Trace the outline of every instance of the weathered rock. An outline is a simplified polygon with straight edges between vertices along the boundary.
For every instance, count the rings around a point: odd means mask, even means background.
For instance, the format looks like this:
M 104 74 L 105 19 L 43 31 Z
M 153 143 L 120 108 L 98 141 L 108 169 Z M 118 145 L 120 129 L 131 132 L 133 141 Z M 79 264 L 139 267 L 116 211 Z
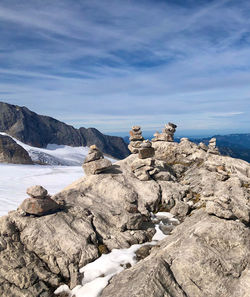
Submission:
M 144 147 L 146 148 L 141 148 L 140 147 L 138 156 L 141 160 L 142 159 L 150 158 L 154 156 L 154 150 L 155 152 L 154 148 L 150 147 Z
M 42 198 L 46 197 L 48 193 L 46 189 L 41 186 L 37 185 L 33 186 L 32 186 L 27 189 L 26 192 L 28 195 L 34 198 Z
M 240 297 L 244 297 L 248 296 L 250 287 L 249 261 L 250 253 L 249 249 L 250 243 L 250 233 L 248 228 L 243 224 L 239 222 L 222 220 L 216 217 L 208 215 L 201 209 L 185 220 L 182 224 L 175 228 L 171 235 L 164 239 L 158 248 L 153 248 L 149 256 L 130 269 L 125 270 L 113 278 L 110 283 L 102 292 L 101 297 L 107 297 L 112 296 L 121 297 L 160 297 L 165 296 L 184 297 L 188 296 L 197 297 L 202 297 L 206 296 L 213 297 L 221 296 Z
M 163 129 L 161 134 L 157 132 L 157 133 L 154 134 L 154 139 L 153 137 L 152 141 L 160 141 L 173 142 L 174 140 L 174 134 L 176 130 L 177 126 L 177 125 L 174 124 L 169 122 Z
M 181 296 L 204 297 L 228 296 L 233 297 L 247 297 L 249 290 L 249 223 L 250 167 L 249 163 L 239 160 L 208 153 L 197 145 L 185 139 L 180 143 L 168 142 L 154 142 L 155 158 L 140 159 L 134 154 L 123 160 L 114 164 L 105 174 L 89 175 L 82 178 L 51 198 L 59 204 L 65 204 L 65 210 L 41 217 L 23 216 L 19 210 L 10 212 L 8 216 L 0 218 L 0 296 L 38 296 L 49 297 L 54 289 L 62 282 L 68 284 L 71 288 L 78 284 L 79 277 L 78 272 L 80 267 L 96 259 L 100 254 L 100 246 L 104 245 L 108 251 L 117 248 L 126 248 L 133 244 L 149 241 L 154 233 L 150 212 L 169 211 L 182 218 L 182 223 L 174 229 L 172 225 L 161 229 L 169 236 L 152 249 L 149 255 L 139 263 L 115 276 L 100 296 L 160 297 L 165 296 L 177 297 Z M 138 174 L 151 177 L 146 181 L 141 181 L 134 174 L 138 169 Z M 162 174 L 169 175 L 169 181 L 156 179 L 156 175 Z
M 33 163 L 28 153 L 24 148 L 19 145 L 10 137 L 6 135 L 1 135 L 0 133 L 0 163 L 4 163 L 25 164 L 33 164 Z
M 88 154 L 84 160 L 84 163 L 88 163 L 89 162 L 98 160 L 105 157 L 103 155 L 99 150 L 95 150 L 97 151 L 94 151 Z
M 151 245 L 145 245 L 141 247 L 136 251 L 136 257 L 138 261 L 139 261 L 145 258 L 149 255 L 151 250 L 153 246 Z
M 20 206 L 20 210 L 21 208 L 25 213 L 40 216 L 45 215 L 50 213 L 55 212 L 60 210 L 60 205 L 58 205 L 55 201 L 48 197 L 44 197 L 40 198 L 36 197 L 37 198 L 28 198 L 24 200 Z
M 108 169 L 112 166 L 112 162 L 110 160 L 106 159 L 101 159 L 86 163 L 83 164 L 83 168 L 86 175 L 89 175 L 98 174 Z

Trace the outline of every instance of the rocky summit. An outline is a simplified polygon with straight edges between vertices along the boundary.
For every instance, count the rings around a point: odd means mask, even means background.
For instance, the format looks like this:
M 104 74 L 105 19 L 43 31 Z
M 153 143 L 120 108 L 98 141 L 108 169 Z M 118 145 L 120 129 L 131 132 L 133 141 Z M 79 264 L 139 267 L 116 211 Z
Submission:
M 0 295 L 4 297 L 30 297 L 35 296 L 50 297 L 61 284 L 67 284 L 71 289 L 80 284 L 84 276 L 78 272 L 80 268 L 113 249 L 128 248 L 132 244 L 149 242 L 155 234 L 155 226 L 151 214 L 159 212 L 169 212 L 180 220 L 180 224 L 168 231 L 159 226 L 168 236 L 153 246 L 140 248 L 137 253 L 138 262 L 134 265 L 127 265 L 125 269 L 110 280 L 99 296 L 104 297 L 227 297 L 248 297 L 250 289 L 250 163 L 221 155 L 212 151 L 216 148 L 213 140 L 209 147 L 194 143 L 185 138 L 178 143 L 172 141 L 168 139 L 152 142 L 152 146 L 146 144 L 144 148 L 154 147 L 154 154 L 146 158 L 139 158 L 139 151 L 122 160 L 115 163 L 107 171 L 84 176 L 51 198 L 57 204 L 64 207 L 59 211 L 39 216 L 26 214 L 19 208 L 0 218 Z M 34 188 L 27 191 L 32 197 L 27 199 L 43 199 L 42 195 L 47 195 L 46 190 Z M 103 159 L 94 147 L 83 165 Z M 147 178 L 138 178 L 145 174 Z

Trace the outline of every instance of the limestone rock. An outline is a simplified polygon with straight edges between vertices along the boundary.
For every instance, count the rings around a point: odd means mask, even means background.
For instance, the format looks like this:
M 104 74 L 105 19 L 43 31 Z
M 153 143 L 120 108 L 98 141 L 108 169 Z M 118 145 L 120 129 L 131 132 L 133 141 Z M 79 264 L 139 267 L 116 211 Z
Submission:
M 101 297 L 107 297 L 111 296 L 122 297 L 158 297 L 167 296 L 184 297 L 188 296 L 197 297 L 202 297 L 206 296 L 213 297 L 222 296 L 239 297 L 244 297 L 248 296 L 250 279 L 249 261 L 250 253 L 249 249 L 250 243 L 250 233 L 248 228 L 243 224 L 239 222 L 222 220 L 216 217 L 207 215 L 203 210 L 199 210 L 177 227 L 174 230 L 171 235 L 164 239 L 158 248 L 152 248 L 150 255 L 136 265 L 129 269 L 125 270 L 113 278 L 108 286 L 102 292 Z
M 144 139 L 142 135 L 141 127 L 139 126 L 133 126 L 131 131 L 129 132 L 130 136 L 129 141 L 130 139 L 130 145 L 129 143 L 128 148 L 133 154 L 138 153 L 138 149 L 139 149 L 141 144 Z
M 60 205 L 58 205 L 55 201 L 48 197 L 36 198 L 38 197 L 34 198 L 28 198 L 24 200 L 20 206 L 20 210 L 21 208 L 25 213 L 40 216 L 45 215 L 60 210 Z
M 173 142 L 174 140 L 174 134 L 176 130 L 177 126 L 177 125 L 174 124 L 169 122 L 168 125 L 167 123 L 163 129 L 161 134 L 159 133 L 158 132 L 154 134 L 155 137 L 151 140 L 154 141 L 160 141 Z
M 106 170 L 112 166 L 112 164 L 110 160 L 106 159 L 101 159 L 97 160 L 83 164 L 83 168 L 86 175 L 89 175 L 98 174 Z
M 159 141 L 152 143 L 155 150 L 154 158 L 139 159 L 135 153 L 123 160 L 115 163 L 105 174 L 86 175 L 51 198 L 59 204 L 64 204 L 65 208 L 59 212 L 43 216 L 23 216 L 19 210 L 11 212 L 7 216 L 0 218 L 0 295 L 5 297 L 14 296 L 36 296 L 49 297 L 62 281 L 71 287 L 77 286 L 79 279 L 79 268 L 101 256 L 99 246 L 105 246 L 106 252 L 116 248 L 127 248 L 133 244 L 149 242 L 155 232 L 151 213 L 169 211 L 176 214 L 182 221 L 174 230 L 173 225 L 161 229 L 169 235 L 150 250 L 150 254 L 143 253 L 146 257 L 135 265 L 115 276 L 101 294 L 102 297 L 110 296 L 153 297 L 171 296 L 214 297 L 220 296 L 245 297 L 249 295 L 249 230 L 250 164 L 244 161 L 210 153 L 188 140 L 184 140 L 179 143 Z M 169 177 L 168 181 L 155 178 L 161 174 Z M 135 174 L 139 174 L 150 179 L 145 181 L 138 179 Z M 44 200 L 39 198 L 31 198 L 35 200 Z M 91 161 L 85 164 L 96 163 Z
M 142 147 L 144 148 L 140 148 L 139 151 L 138 157 L 141 159 L 143 159 L 150 158 L 154 156 L 154 148 L 150 147 Z
M 48 193 L 46 189 L 41 186 L 37 185 L 29 187 L 26 191 L 28 195 L 34 198 L 42 198 L 46 197 Z

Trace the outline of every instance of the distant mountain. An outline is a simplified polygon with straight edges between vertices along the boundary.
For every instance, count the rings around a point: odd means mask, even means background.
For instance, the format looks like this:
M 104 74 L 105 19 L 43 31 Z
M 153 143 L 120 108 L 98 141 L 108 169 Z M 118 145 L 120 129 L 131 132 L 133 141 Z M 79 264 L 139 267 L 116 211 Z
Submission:
M 114 136 L 103 135 L 101 132 L 94 128 L 83 128 L 77 129 L 72 126 L 66 124 L 51 117 L 40 115 L 31 111 L 27 108 L 0 102 L 0 132 L 4 132 L 31 146 L 41 147 L 45 147 L 49 144 L 53 144 L 75 146 L 88 146 L 95 144 L 105 153 L 119 159 L 124 158 L 130 154 L 126 144 L 122 138 Z
M 250 162 L 250 133 L 247 133 L 243 134 L 236 134 L 222 135 L 218 135 L 212 136 L 216 138 L 217 145 L 221 154 L 223 155 L 230 156 L 236 158 L 237 158 Z M 190 138 L 190 140 L 196 143 L 203 142 L 207 144 L 212 137 L 207 137 L 205 138 Z M 126 143 L 129 143 L 129 136 L 126 136 L 123 138 Z M 176 137 L 174 141 L 179 142 L 181 138 L 180 137 Z M 148 138 L 151 139 L 151 137 Z
M 222 155 L 227 155 L 236 158 L 242 159 L 248 162 L 250 162 L 250 133 L 245 133 L 247 134 L 239 134 L 219 135 L 215 135 L 216 141 L 217 146 Z M 197 143 L 202 142 L 203 142 L 207 144 L 211 138 L 210 136 L 209 138 L 191 139 L 193 141 Z

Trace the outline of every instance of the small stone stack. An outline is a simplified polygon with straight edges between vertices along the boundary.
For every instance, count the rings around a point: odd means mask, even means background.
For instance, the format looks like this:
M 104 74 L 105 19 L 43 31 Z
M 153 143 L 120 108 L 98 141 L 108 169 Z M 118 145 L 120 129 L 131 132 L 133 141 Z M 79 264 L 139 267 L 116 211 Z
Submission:
M 19 208 L 27 214 L 41 216 L 58 211 L 60 210 L 61 206 L 51 199 L 46 189 L 41 186 L 37 185 L 35 186 L 29 187 L 26 192 L 31 197 L 26 199 L 22 202 L 22 203 Z
M 144 140 L 141 144 L 140 148 L 138 149 L 139 151 L 138 157 L 141 159 L 144 159 L 149 158 L 154 156 L 155 152 L 154 148 L 152 147 L 152 143 L 148 140 Z
M 132 171 L 137 178 L 142 181 L 147 181 L 151 179 L 160 180 L 170 180 L 172 179 L 171 174 L 167 165 L 165 162 L 153 159 L 155 151 L 153 147 L 152 148 L 152 143 L 148 140 L 146 140 L 141 143 L 141 147 L 137 150 L 139 150 L 138 157 L 132 162 L 131 167 Z
M 110 168 L 112 165 L 111 161 L 107 159 L 104 159 L 103 153 L 98 149 L 96 145 L 91 145 L 90 148 L 88 155 L 86 157 L 82 166 L 86 175 L 93 175 L 98 174 Z
M 216 138 L 214 137 L 209 140 L 208 148 L 208 152 L 214 154 L 219 154 L 219 151 L 217 147 L 216 146 Z
M 142 143 L 144 139 L 142 135 L 141 127 L 139 126 L 133 126 L 131 131 L 129 132 L 130 134 L 130 139 L 129 137 L 130 143 L 128 146 L 128 149 L 134 154 L 138 153 L 138 149 L 140 148 L 141 144 Z
M 174 124 L 169 122 L 169 123 L 165 125 L 164 130 L 163 128 L 162 133 L 156 132 L 154 135 L 154 139 L 153 137 L 152 141 L 160 141 L 173 142 L 174 140 L 174 134 L 176 130 L 177 126 L 177 125 Z

